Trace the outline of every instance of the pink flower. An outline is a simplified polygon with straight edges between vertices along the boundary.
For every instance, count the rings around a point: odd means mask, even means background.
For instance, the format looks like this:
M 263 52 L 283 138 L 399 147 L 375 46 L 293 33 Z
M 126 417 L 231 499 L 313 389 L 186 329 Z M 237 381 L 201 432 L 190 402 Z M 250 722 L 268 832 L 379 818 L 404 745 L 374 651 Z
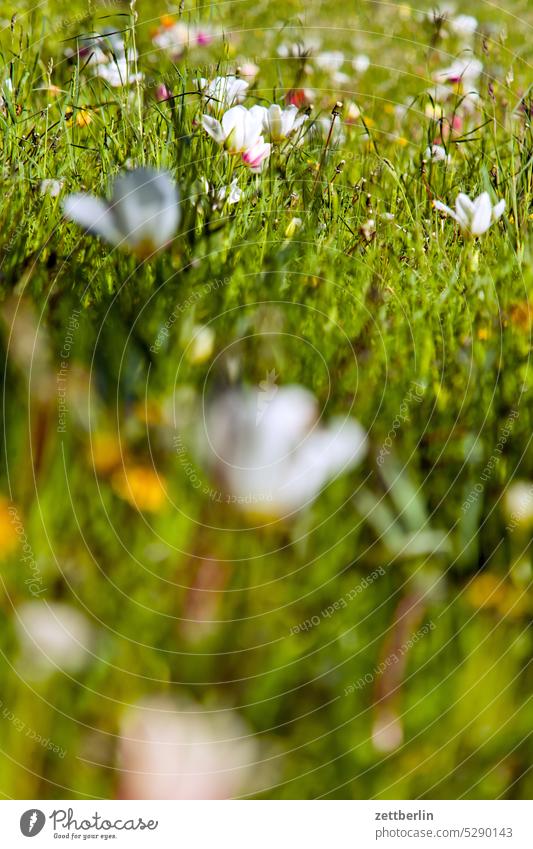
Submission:
M 159 102 L 163 102 L 172 98 L 172 94 L 165 84 L 162 83 L 157 86 L 155 93 L 156 100 Z
M 261 136 L 254 144 L 242 153 L 242 161 L 254 172 L 260 172 L 264 166 L 266 161 L 270 155 L 271 147 L 270 143 L 265 143 Z
M 196 41 L 197 45 L 202 47 L 207 46 L 211 43 L 212 39 L 212 35 L 205 31 L 198 31 L 196 35 Z

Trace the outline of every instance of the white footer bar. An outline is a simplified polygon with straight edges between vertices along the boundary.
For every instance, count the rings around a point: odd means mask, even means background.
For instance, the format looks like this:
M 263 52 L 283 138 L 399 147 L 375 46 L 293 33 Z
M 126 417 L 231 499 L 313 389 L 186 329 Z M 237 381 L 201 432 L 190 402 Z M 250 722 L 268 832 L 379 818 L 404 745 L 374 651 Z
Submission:
M 417 849 L 453 847 L 523 849 L 533 848 L 532 825 L 533 803 L 525 801 L 397 801 L 192 801 L 32 801 L 0 801 L 0 821 L 3 847 L 47 847 L 67 844 L 126 847 L 185 847 L 189 849 L 311 849 L 364 849 L 371 846 Z

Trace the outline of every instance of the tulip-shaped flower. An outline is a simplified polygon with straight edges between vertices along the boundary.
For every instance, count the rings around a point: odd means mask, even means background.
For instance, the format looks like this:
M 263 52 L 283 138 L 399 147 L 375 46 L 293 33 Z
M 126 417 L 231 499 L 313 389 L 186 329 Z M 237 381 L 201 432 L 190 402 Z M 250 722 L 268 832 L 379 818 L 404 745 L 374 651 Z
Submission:
M 235 106 L 225 112 L 220 121 L 208 115 L 202 115 L 202 125 L 206 132 L 231 155 L 241 155 L 243 162 L 253 171 L 260 171 L 269 156 L 271 148 L 269 143 L 265 143 L 262 135 L 263 121 L 263 107 L 254 106 L 250 109 L 240 106 Z
M 253 514 L 279 517 L 299 510 L 314 500 L 327 482 L 356 465 L 366 451 L 366 435 L 362 427 L 352 418 L 334 418 L 326 425 L 320 425 L 318 404 L 313 395 L 305 389 L 296 385 L 278 388 L 275 384 L 266 388 L 262 384 L 259 390 L 231 390 L 214 401 L 207 410 L 204 450 L 210 463 L 237 504 Z
M 285 141 L 296 134 L 307 119 L 307 114 L 299 112 L 297 106 L 291 105 L 284 109 L 276 104 L 272 104 L 269 108 L 263 107 L 254 107 L 258 110 L 261 110 L 262 118 L 262 129 L 271 142 L 277 143 Z
M 231 154 L 240 154 L 252 147 L 261 140 L 262 126 L 262 114 L 260 106 L 247 109 L 242 106 L 234 106 L 223 114 L 221 121 L 204 114 L 202 118 L 202 126 L 211 137 Z
M 100 236 L 112 244 L 128 248 L 144 259 L 167 245 L 175 234 L 181 217 L 179 192 L 177 186 L 166 173 L 146 168 L 140 168 L 134 171 L 122 173 L 115 181 L 110 202 L 88 194 L 75 194 L 66 198 L 63 208 L 66 217 L 82 226 L 90 233 Z
M 434 201 L 434 208 L 446 213 L 456 221 L 464 234 L 473 237 L 480 236 L 488 230 L 490 226 L 500 218 L 506 208 L 504 199 L 493 205 L 487 192 L 484 192 L 472 201 L 465 193 L 460 193 L 457 198 L 454 210 L 439 201 Z

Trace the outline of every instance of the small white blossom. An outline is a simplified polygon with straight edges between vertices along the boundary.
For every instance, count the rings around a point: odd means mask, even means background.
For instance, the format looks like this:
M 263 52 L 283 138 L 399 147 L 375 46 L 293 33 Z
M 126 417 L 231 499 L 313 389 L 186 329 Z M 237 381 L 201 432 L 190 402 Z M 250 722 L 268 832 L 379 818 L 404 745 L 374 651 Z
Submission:
M 424 158 L 431 161 L 436 162 L 450 162 L 451 158 L 443 146 L 434 144 L 425 149 Z
M 488 193 L 484 192 L 472 201 L 465 193 L 460 193 L 457 198 L 454 210 L 439 201 L 434 201 L 434 208 L 444 212 L 455 220 L 465 234 L 475 237 L 483 234 L 500 218 L 505 209 L 505 200 L 501 200 L 493 206 Z
M 364 54 L 360 54 L 352 59 L 352 67 L 357 73 L 361 74 L 365 73 L 368 69 L 370 65 L 370 60 L 368 56 Z
M 334 50 L 336 51 L 325 51 L 317 54 L 315 58 L 315 64 L 319 69 L 330 73 L 339 72 L 344 63 L 345 57 L 343 52 Z
M 16 611 L 16 625 L 21 646 L 24 669 L 33 677 L 39 677 L 56 669 L 60 669 L 70 672 L 78 671 L 92 658 L 90 653 L 93 642 L 93 632 L 89 622 L 83 614 L 66 603 L 39 601 L 24 602 Z
M 53 197 L 57 197 L 63 189 L 64 185 L 64 181 L 56 179 L 43 179 L 40 184 L 40 191 L 43 195 L 47 194 Z

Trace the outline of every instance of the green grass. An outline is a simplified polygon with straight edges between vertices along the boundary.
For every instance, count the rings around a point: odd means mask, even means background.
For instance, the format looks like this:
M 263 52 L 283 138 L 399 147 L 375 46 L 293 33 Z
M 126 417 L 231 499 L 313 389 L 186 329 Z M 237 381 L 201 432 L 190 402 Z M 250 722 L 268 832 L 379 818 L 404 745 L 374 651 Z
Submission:
M 348 16 L 336 3 L 289 3 L 185 5 L 185 20 L 209 22 L 225 36 L 173 63 L 151 46 L 148 13 L 141 7 L 135 26 L 128 6 L 45 3 L 3 11 L 0 81 L 13 80 L 0 113 L 2 217 L 0 248 L 4 421 L 1 490 L 18 511 L 47 589 L 42 597 L 69 602 L 90 617 L 97 633 L 96 657 L 80 674 L 27 682 L 18 656 L 15 609 L 29 598 L 27 572 L 8 520 L 0 522 L 3 590 L 1 607 L 2 705 L 68 753 L 61 759 L 4 719 L 0 722 L 0 791 L 13 798 L 114 797 L 117 792 L 116 739 L 125 707 L 151 694 L 186 695 L 205 706 L 235 706 L 275 762 L 263 797 L 531 798 L 530 681 L 530 527 L 509 531 L 503 505 L 506 490 L 515 479 L 533 479 L 530 348 L 531 342 L 532 244 L 531 16 L 527 3 L 473 4 L 484 33 L 475 37 L 474 52 L 484 63 L 479 109 L 449 141 L 450 164 L 423 162 L 425 149 L 440 134 L 427 91 L 434 73 L 462 52 L 457 38 L 437 39 L 433 23 L 405 5 L 364 3 Z M 352 412 L 370 433 L 369 456 L 359 468 L 336 481 L 296 520 L 257 530 L 238 510 L 194 489 L 175 448 L 175 437 L 184 432 L 190 396 L 205 397 L 228 383 L 228 350 L 238 364 L 238 380 L 255 387 L 275 367 L 281 385 L 300 383 L 312 390 L 328 414 Z M 368 53 L 371 67 L 340 85 L 315 68 L 304 83 L 316 92 L 304 145 L 276 152 L 261 176 L 236 166 L 202 131 L 195 79 L 233 71 L 247 59 L 261 68 L 246 103 L 277 101 L 300 80 L 301 60 L 278 58 L 278 44 L 319 36 L 323 48 Z M 168 169 L 181 186 L 183 219 L 172 247 L 145 263 L 109 247 L 62 218 L 61 200 L 81 189 L 105 196 L 110 179 L 124 167 L 144 164 Z M 110 26 L 137 43 L 146 84 L 113 90 L 63 53 L 82 35 Z M 482 237 L 471 243 L 431 207 L 434 198 L 452 204 L 460 191 L 506 198 L 506 215 Z M 183 626 L 200 560 L 218 562 L 222 591 L 213 616 L 219 623 L 196 641 Z M 154 510 L 137 510 L 120 494 L 117 442 L 127 466 L 155 467 L 169 496 Z M 436 626 L 410 648 L 392 696 L 386 673 L 347 696 L 344 689 L 370 672 L 427 621 Z M 372 746 L 371 730 L 385 704 L 401 714 L 405 743 L 387 755 Z M 317 129 L 337 100 L 358 105 L 362 115 L 326 148 L 326 132 Z M 66 428 L 58 434 L 57 378 L 72 311 L 79 311 L 68 363 Z M 197 193 L 201 175 L 218 189 L 237 177 L 245 196 L 238 205 L 217 207 Z M 328 608 L 381 566 L 385 573 L 347 605 L 305 632 L 290 629 Z M 185 355 L 192 326 L 207 323 L 216 331 L 213 355 L 201 364 Z M 215 486 L 187 443 L 187 456 L 206 489 Z M 40 193 L 42 179 L 64 180 L 58 199 Z M 164 81 L 176 97 L 158 105 L 153 89 Z M 149 350 L 174 312 L 177 316 L 156 352 Z M 382 466 L 376 458 L 392 431 L 390 454 Z M 469 510 L 462 506 L 481 481 L 481 489 Z M 105 440 L 102 463 L 90 456 Z M 92 120 L 80 127 L 75 118 L 86 112 Z M 497 448 L 508 420 L 510 433 Z

